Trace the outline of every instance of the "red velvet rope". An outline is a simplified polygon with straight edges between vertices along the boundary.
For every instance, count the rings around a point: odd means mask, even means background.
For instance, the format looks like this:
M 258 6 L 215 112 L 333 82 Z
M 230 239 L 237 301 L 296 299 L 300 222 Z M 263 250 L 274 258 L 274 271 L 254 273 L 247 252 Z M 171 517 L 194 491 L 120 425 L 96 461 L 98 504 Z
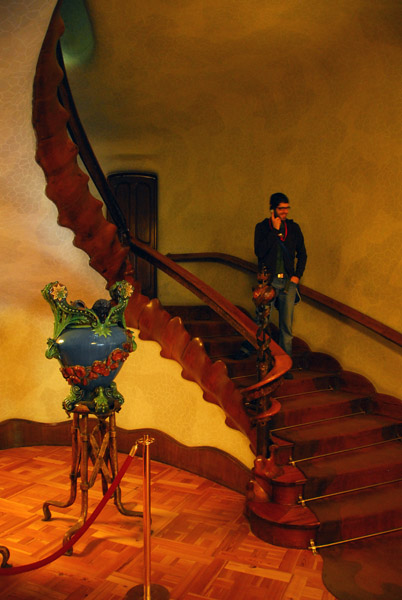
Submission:
M 52 562 L 68 551 L 81 537 L 95 520 L 102 510 L 120 482 L 127 469 L 134 457 L 130 454 L 126 459 L 111 485 L 102 499 L 91 515 L 80 529 L 72 536 L 70 540 L 57 551 L 45 558 L 27 565 L 16 567 L 11 567 L 7 565 L 0 569 L 0 576 L 5 576 L 18 574 L 37 569 L 42 567 Z

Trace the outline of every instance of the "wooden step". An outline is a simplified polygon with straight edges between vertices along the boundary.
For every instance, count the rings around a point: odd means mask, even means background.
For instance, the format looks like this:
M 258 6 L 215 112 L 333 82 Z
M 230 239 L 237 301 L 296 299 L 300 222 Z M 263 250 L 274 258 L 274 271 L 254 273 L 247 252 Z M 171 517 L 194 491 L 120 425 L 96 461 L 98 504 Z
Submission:
M 185 306 L 175 305 L 164 306 L 165 310 L 173 317 L 178 316 L 184 321 L 197 320 L 214 320 L 223 321 L 222 317 L 208 306 L 204 304 L 205 305 L 189 305 Z
M 184 321 L 185 327 L 192 337 L 201 337 L 201 339 L 206 340 L 215 336 L 235 336 L 236 332 L 233 327 L 225 321 L 211 320 L 192 320 L 190 321 Z M 244 339 L 239 335 L 240 344 Z
M 373 446 L 320 458 L 315 458 L 299 462 L 296 466 L 284 465 L 282 474 L 270 480 L 272 488 L 272 502 L 289 505 L 300 503 L 300 499 L 307 500 L 325 495 L 330 495 L 340 493 L 357 488 L 392 481 L 402 477 L 402 445 L 401 440 L 392 440 Z
M 285 465 L 281 475 L 271 479 L 272 491 L 272 501 L 278 504 L 285 504 L 289 505 L 300 503 L 301 498 L 308 501 L 312 498 L 341 493 L 358 488 L 381 484 L 402 478 L 402 440 L 392 440 L 377 445 L 321 458 L 315 458 L 297 463 L 297 466 Z
M 274 545 L 292 548 L 305 548 L 309 546 L 310 539 L 314 539 L 319 526 L 319 521 L 313 512 L 308 507 L 294 506 L 285 506 L 273 503 L 259 502 L 247 502 L 246 514 L 249 520 L 252 532 L 260 538 L 269 543 Z
M 391 530 L 402 526 L 402 481 L 390 483 L 375 487 L 329 498 L 325 498 L 309 502 L 308 506 L 317 517 L 320 523 L 320 527 L 317 533 L 316 541 L 317 545 L 331 543 L 342 540 L 346 540 L 365 535 L 371 535 L 378 532 Z
M 338 545 L 320 548 L 319 553 L 324 560 L 323 569 L 323 580 L 328 590 L 338 598 L 353 600 L 402 600 L 402 530 L 381 535 Z
M 341 366 L 338 361 L 328 354 L 320 352 L 315 352 L 303 350 L 299 351 L 296 346 L 293 351 L 292 356 L 293 364 L 293 368 L 305 371 L 332 372 L 337 372 L 341 370 Z
M 288 465 L 284 465 L 282 474 L 276 477 L 271 480 L 272 490 L 272 494 L 271 501 L 277 504 L 288 505 L 295 505 L 300 504 L 299 500 L 303 495 L 304 488 L 307 482 L 307 479 L 302 470 L 294 466 Z
M 278 397 L 281 404 L 281 411 L 276 415 L 272 421 L 272 432 L 282 427 L 296 425 L 307 422 L 312 422 L 359 412 L 366 411 L 369 404 L 369 398 L 360 395 L 331 389 L 332 390 L 316 390 L 313 392 L 284 397 Z
M 339 385 L 339 373 L 335 371 L 324 372 L 320 371 L 306 371 L 294 369 L 290 369 L 293 375 L 293 380 L 284 380 L 281 385 L 274 394 L 275 397 L 279 399 L 299 394 L 313 392 L 319 390 L 323 390 L 336 389 Z
M 255 354 L 247 359 L 242 360 L 238 360 L 227 357 L 221 359 L 225 362 L 227 367 L 229 376 L 233 379 L 240 377 L 249 376 L 256 377 L 256 361 Z
M 306 481 L 303 491 L 303 497 L 307 499 L 328 494 L 332 494 L 361 487 L 395 480 L 402 477 L 402 439 L 391 440 L 372 446 L 329 456 L 298 462 L 298 468 L 304 473 Z
M 253 375 L 234 377 L 231 378 L 237 388 L 241 390 L 248 387 L 252 386 L 258 383 L 258 378 L 256 374 Z
M 367 414 L 354 414 L 354 415 L 341 417 L 322 422 L 294 427 L 284 428 L 272 434 L 273 442 L 277 439 L 293 444 L 293 461 L 320 455 L 331 454 L 338 451 L 365 446 L 384 440 L 398 437 L 398 421 L 387 417 Z
M 244 339 L 238 335 L 224 335 L 226 336 L 202 337 L 206 353 L 212 358 L 222 358 L 229 357 L 239 352 Z M 255 358 L 254 360 L 254 372 L 255 370 Z

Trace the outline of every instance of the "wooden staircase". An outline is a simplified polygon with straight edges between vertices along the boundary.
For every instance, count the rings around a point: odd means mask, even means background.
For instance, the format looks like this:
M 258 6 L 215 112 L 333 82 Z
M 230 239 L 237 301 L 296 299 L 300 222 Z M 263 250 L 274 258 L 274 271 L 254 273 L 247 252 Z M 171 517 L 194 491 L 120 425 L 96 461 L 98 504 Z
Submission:
M 402 402 L 395 398 L 378 393 L 367 379 L 357 374 L 344 371 L 339 363 L 329 355 L 312 351 L 303 340 L 294 337 L 292 380 L 284 380 L 274 394 L 281 404 L 281 410 L 270 422 L 271 456 L 270 461 L 256 461 L 248 493 L 247 512 L 252 530 L 258 537 L 275 545 L 300 548 L 325 546 L 364 536 L 375 536 L 383 532 L 402 529 Z M 256 382 L 255 355 L 243 360 L 234 359 L 233 355 L 239 351 L 243 340 L 234 330 L 207 307 L 167 307 L 169 314 L 181 316 L 189 333 L 202 339 L 210 358 L 223 360 L 233 381 L 240 387 L 246 387 Z M 274 340 L 277 334 L 273 326 Z

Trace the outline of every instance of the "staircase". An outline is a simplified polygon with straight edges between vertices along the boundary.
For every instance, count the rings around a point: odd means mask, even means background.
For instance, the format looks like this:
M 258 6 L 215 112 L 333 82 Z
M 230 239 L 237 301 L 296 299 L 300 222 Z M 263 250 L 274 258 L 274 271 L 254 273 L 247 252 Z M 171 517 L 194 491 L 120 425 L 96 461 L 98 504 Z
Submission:
M 220 317 L 211 309 L 207 305 L 201 306 L 169 306 L 165 308 L 172 317 L 177 316 L 181 317 L 185 327 L 192 337 L 199 337 L 203 340 L 204 347 L 207 353 L 212 360 L 222 360 L 226 364 L 229 376 L 239 388 L 244 388 L 257 382 L 256 371 L 256 361 L 254 356 L 241 360 L 237 360 L 231 357 L 238 353 L 244 340 L 238 332 L 231 327 L 224 319 Z
M 339 363 L 328 355 L 311 351 L 307 344 L 298 338 L 293 338 L 293 380 L 285 380 L 274 394 L 281 404 L 281 410 L 270 422 L 271 460 L 255 464 L 248 495 L 247 512 L 252 531 L 260 538 L 275 545 L 299 548 L 327 546 L 352 539 L 402 529 L 402 402 L 395 398 L 377 393 L 371 383 L 360 375 L 344 371 Z M 171 316 L 180 316 L 190 334 L 201 337 L 209 357 L 225 361 L 230 376 L 238 387 L 246 387 L 256 382 L 255 355 L 243 360 L 237 360 L 231 357 L 240 350 L 242 339 L 228 324 L 207 307 L 177 307 L 166 307 Z M 274 340 L 278 333 L 273 329 Z

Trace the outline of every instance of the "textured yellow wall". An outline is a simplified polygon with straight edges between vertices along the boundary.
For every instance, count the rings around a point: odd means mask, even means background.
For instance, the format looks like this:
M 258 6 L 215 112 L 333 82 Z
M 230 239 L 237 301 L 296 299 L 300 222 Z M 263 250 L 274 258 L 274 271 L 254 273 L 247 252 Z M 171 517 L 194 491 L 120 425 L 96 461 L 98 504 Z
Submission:
M 120 169 L 157 172 L 160 183 L 159 214 L 159 249 L 163 252 L 222 251 L 253 261 L 253 226 L 267 214 L 267 198 L 272 192 L 283 191 L 289 195 L 293 217 L 300 223 L 305 234 L 309 257 L 304 283 L 401 331 L 402 263 L 402 212 L 400 199 L 402 119 L 401 103 L 402 41 L 402 4 L 398 1 L 341 0 L 334 2 L 241 0 L 237 2 L 201 0 L 183 7 L 181 2 L 128 3 L 116 0 L 105 3 L 92 0 L 89 5 L 97 41 L 95 59 L 70 71 L 70 77 L 82 117 L 103 166 L 108 173 Z M 341 360 L 344 367 L 371 376 L 379 390 L 400 395 L 401 350 L 338 320 L 328 320 L 327 314 L 300 305 L 296 317 L 296 330 L 315 350 L 326 350 Z M 233 300 L 252 310 L 250 299 L 251 278 L 213 265 L 194 265 L 189 268 Z M 160 298 L 165 304 L 198 301 L 163 275 L 159 276 Z
M 105 172 L 125 169 L 157 172 L 160 181 L 159 248 L 162 252 L 222 251 L 251 260 L 254 223 L 266 215 L 266 197 L 275 190 L 289 193 L 293 214 L 305 232 L 310 257 L 304 283 L 401 330 L 401 241 L 402 219 L 399 190 L 401 143 L 401 2 L 340 1 L 336 3 L 288 0 L 265 3 L 253 0 L 234 2 L 201 0 L 183 7 L 183 2 L 88 1 L 93 20 L 96 43 L 93 61 L 70 72 L 82 119 Z M 52 315 L 39 290 L 50 280 L 59 279 L 68 286 L 71 299 L 82 298 L 88 303 L 103 294 L 104 280 L 89 268 L 87 256 L 71 245 L 72 234 L 56 225 L 56 210 L 44 195 L 44 177 L 33 158 L 35 145 L 31 124 L 31 91 L 36 59 L 54 2 L 49 0 L 17 0 L 0 6 L 0 48 L 3 61 L 0 84 L 1 113 L 0 248 L 2 258 L 0 308 L 2 387 L 0 420 L 17 417 L 53 422 L 64 419 L 60 404 L 67 390 L 55 363 L 44 358 L 46 339 L 52 331 Z M 224 426 L 222 412 L 204 402 L 196 385 L 182 380 L 177 365 L 160 357 L 155 345 L 142 344 L 130 361 L 140 364 L 139 373 L 125 366 L 117 381 L 126 400 L 118 423 L 127 428 L 150 426 L 162 429 L 184 443 L 212 445 L 219 437 L 220 447 L 250 465 L 247 440 Z M 369 376 L 379 389 L 400 396 L 401 350 L 304 304 L 296 311 L 296 331 L 317 350 L 330 351 L 348 368 Z M 221 266 L 197 265 L 192 269 L 237 302 L 252 309 L 249 296 L 252 279 L 237 272 L 228 276 Z M 165 304 L 188 300 L 179 287 L 160 276 L 160 297 Z M 183 411 L 196 419 L 184 424 Z
M 53 331 L 53 318 L 50 308 L 41 296 L 40 291 L 46 283 L 58 279 L 68 287 L 70 300 L 81 298 L 90 306 L 97 297 L 108 297 L 103 279 L 88 266 L 88 256 L 72 246 L 72 233 L 58 226 L 56 209 L 44 194 L 44 175 L 34 161 L 35 143 L 31 122 L 31 100 L 33 76 L 40 47 L 54 5 L 54 1 L 22 0 L 5 7 L 2 3 L 0 19 L 0 51 L 5 60 L 0 83 L 0 98 L 2 109 L 0 116 L 2 172 L 0 180 L 0 250 L 2 258 L 0 308 L 0 361 L 2 373 L 2 398 L 0 406 L 0 421 L 17 418 L 48 422 L 58 422 L 67 418 L 60 405 L 70 389 L 59 372 L 58 361 L 45 359 L 46 341 Z M 182 379 L 180 366 L 173 361 L 161 358 L 158 343 L 138 341 L 138 350 L 132 355 L 117 379 L 117 384 L 126 401 L 117 418 L 118 425 L 128 429 L 147 427 L 160 429 L 187 446 L 214 446 L 231 454 L 250 467 L 253 457 L 246 437 L 224 425 L 225 415 L 218 407 L 205 402 L 197 385 Z

